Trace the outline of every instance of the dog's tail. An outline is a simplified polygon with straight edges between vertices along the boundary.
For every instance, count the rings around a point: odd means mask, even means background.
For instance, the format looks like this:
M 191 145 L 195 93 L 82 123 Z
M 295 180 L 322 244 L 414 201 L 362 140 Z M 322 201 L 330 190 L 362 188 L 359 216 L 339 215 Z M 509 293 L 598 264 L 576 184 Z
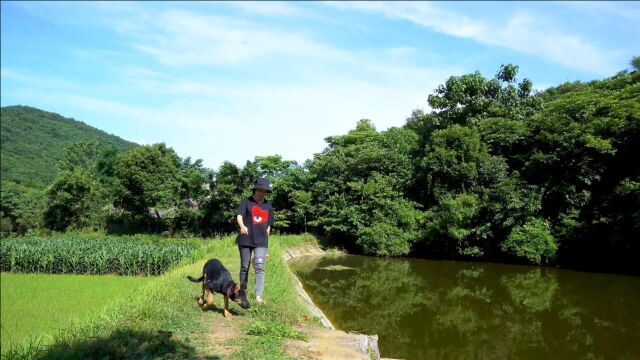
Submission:
M 202 282 L 203 278 L 204 280 L 204 275 L 200 277 L 201 278 L 196 279 L 191 276 L 187 276 L 188 279 L 193 282 Z

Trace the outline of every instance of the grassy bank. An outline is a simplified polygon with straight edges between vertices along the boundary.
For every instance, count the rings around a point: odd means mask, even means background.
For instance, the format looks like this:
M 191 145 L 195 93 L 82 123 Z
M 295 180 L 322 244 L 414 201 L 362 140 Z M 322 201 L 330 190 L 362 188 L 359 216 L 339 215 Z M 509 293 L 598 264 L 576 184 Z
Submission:
M 213 257 L 220 259 L 230 271 L 234 279 L 238 280 L 239 262 L 238 251 L 233 237 L 204 241 L 194 254 L 166 274 L 153 279 L 139 290 L 130 295 L 114 301 L 101 313 L 94 314 L 75 326 L 59 333 L 51 346 L 38 351 L 37 357 L 47 359 L 81 358 L 90 354 L 94 358 L 112 357 L 117 358 L 215 359 L 220 358 L 247 359 L 272 359 L 287 358 L 283 343 L 285 338 L 301 338 L 302 334 L 294 330 L 293 326 L 318 322 L 311 318 L 298 299 L 288 270 L 281 257 L 284 248 L 316 241 L 311 236 L 272 236 L 270 243 L 270 258 L 267 264 L 265 298 L 268 304 L 262 305 L 253 304 L 252 309 L 244 310 L 232 303 L 231 308 L 234 317 L 227 321 L 222 315 L 222 296 L 216 296 L 214 310 L 203 312 L 197 305 L 197 297 L 200 291 L 200 286 L 185 279 L 186 275 L 200 275 L 204 261 Z M 37 351 L 25 349 L 20 353 L 10 353 L 6 358 L 34 357 Z M 250 301 L 254 299 L 253 274 L 251 272 L 249 286 Z

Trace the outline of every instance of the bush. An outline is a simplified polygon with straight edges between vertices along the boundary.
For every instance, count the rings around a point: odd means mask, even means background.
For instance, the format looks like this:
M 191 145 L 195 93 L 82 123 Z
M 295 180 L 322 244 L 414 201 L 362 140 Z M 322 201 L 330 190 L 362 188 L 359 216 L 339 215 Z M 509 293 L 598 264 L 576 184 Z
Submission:
M 502 251 L 512 254 L 536 264 L 540 264 L 543 258 L 549 259 L 554 257 L 558 247 L 553 236 L 551 235 L 549 223 L 544 219 L 534 218 L 525 223 L 524 225 L 515 227 L 505 241 L 501 245 Z
M 480 201 L 477 195 L 464 193 L 456 195 L 447 194 L 441 199 L 439 204 L 426 212 L 426 217 L 427 223 L 425 240 L 433 251 L 442 253 L 446 256 L 457 255 L 480 257 L 484 255 L 483 250 L 477 245 L 477 238 L 481 237 L 483 229 L 477 226 L 476 221 L 481 206 Z
M 357 242 L 362 248 L 366 254 L 370 254 L 378 256 L 398 256 L 405 255 L 410 252 L 411 245 L 417 235 L 412 232 L 408 232 L 389 223 L 381 222 L 368 227 L 360 229 Z

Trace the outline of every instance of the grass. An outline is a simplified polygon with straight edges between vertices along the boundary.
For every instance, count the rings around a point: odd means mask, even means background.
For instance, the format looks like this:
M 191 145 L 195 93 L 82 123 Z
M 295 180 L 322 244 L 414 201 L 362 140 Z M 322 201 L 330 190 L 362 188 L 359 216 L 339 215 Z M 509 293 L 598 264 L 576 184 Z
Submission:
M 252 304 L 252 309 L 244 310 L 234 304 L 230 305 L 234 318 L 228 321 L 221 315 L 222 297 L 218 295 L 215 301 L 218 308 L 204 312 L 197 306 L 197 298 L 200 292 L 200 286 L 187 280 L 185 275 L 200 276 L 204 262 L 213 257 L 220 259 L 237 281 L 239 269 L 239 255 L 233 237 L 201 241 L 202 245 L 188 258 L 163 275 L 153 279 L 138 291 L 115 300 L 102 312 L 93 314 L 74 326 L 58 333 L 53 343 L 44 349 L 16 351 L 4 357 L 8 359 L 27 357 L 35 357 L 44 359 L 93 358 L 118 358 L 213 359 L 225 358 L 240 359 L 282 359 L 287 357 L 283 344 L 285 338 L 304 338 L 302 334 L 293 328 L 297 325 L 320 324 L 317 320 L 310 316 L 298 298 L 288 268 L 282 259 L 282 252 L 287 247 L 316 242 L 313 237 L 306 235 L 294 236 L 271 236 L 263 297 L 268 303 L 264 305 Z M 224 341 L 211 335 L 223 328 L 228 328 L 234 335 Z M 249 287 L 250 301 L 254 299 L 254 275 L 251 269 Z
M 2 350 L 6 352 L 17 346 L 24 346 L 39 343 L 43 345 L 51 342 L 56 331 L 59 327 L 70 326 L 75 321 L 80 321 L 89 314 L 101 311 L 116 298 L 133 290 L 149 282 L 150 278 L 136 277 L 67 275 L 23 274 L 1 273 L 0 278 L 0 293 L 2 328 L 1 326 Z

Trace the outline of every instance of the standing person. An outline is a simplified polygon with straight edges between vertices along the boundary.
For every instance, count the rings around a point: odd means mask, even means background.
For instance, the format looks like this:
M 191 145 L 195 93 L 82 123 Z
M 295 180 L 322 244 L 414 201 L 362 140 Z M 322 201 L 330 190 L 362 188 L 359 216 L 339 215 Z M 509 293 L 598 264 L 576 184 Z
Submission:
M 253 252 L 253 259 L 255 275 L 255 288 L 256 302 L 263 305 L 262 293 L 264 288 L 265 268 L 266 263 L 269 233 L 274 222 L 273 209 L 272 204 L 264 198 L 271 191 L 271 185 L 265 178 L 258 178 L 252 187 L 253 195 L 247 198 L 243 199 L 236 212 L 236 219 L 240 229 L 236 242 L 239 248 L 241 264 L 240 271 L 240 283 L 246 290 L 251 258 Z

